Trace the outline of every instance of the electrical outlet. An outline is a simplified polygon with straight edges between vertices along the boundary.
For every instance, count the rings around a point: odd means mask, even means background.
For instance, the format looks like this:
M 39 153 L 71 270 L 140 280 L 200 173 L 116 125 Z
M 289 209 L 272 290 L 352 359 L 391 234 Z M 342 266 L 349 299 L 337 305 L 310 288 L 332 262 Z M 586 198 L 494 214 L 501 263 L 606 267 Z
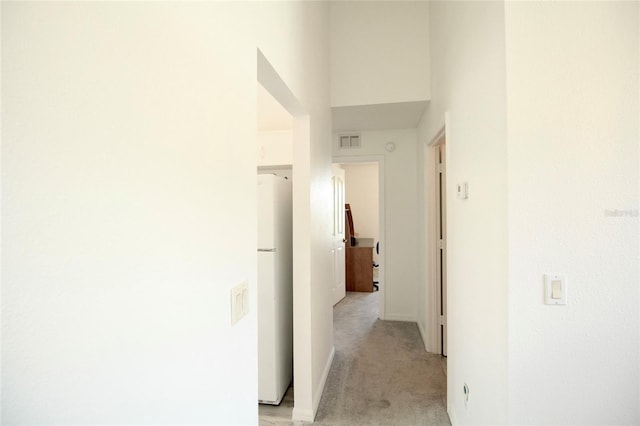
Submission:
M 241 319 L 248 314 L 249 310 L 249 300 L 248 283 L 245 281 L 231 289 L 231 326 L 235 325 Z
M 468 383 L 464 383 L 463 387 L 464 399 L 465 408 L 467 408 L 468 402 L 469 402 L 469 398 L 470 390 L 468 385 L 466 384 Z

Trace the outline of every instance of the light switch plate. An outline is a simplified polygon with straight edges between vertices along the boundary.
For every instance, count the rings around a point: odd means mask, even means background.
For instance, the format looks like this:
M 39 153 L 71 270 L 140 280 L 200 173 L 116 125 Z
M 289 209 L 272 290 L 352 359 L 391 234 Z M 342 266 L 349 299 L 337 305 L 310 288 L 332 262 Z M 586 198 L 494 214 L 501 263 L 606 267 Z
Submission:
M 550 305 L 567 305 L 567 280 L 565 275 L 557 274 L 545 274 L 544 279 L 544 303 Z
M 464 182 L 456 184 L 456 197 L 459 199 L 467 199 L 468 197 L 468 184 L 467 182 Z
M 231 289 L 231 325 L 233 326 L 249 312 L 249 302 L 248 283 L 245 281 Z

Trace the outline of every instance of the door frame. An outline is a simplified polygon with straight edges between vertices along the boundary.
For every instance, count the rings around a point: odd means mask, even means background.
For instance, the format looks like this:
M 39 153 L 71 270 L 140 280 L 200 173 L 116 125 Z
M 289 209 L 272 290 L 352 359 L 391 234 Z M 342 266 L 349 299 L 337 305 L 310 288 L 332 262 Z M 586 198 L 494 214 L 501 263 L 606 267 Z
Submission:
M 439 301 L 439 332 L 440 338 L 439 343 L 440 349 L 440 353 L 443 357 L 447 355 L 447 292 L 447 236 L 446 227 L 447 223 L 446 218 L 447 207 L 446 186 L 446 136 L 443 132 L 434 148 L 437 161 L 435 170 L 436 192 L 436 237 L 439 238 L 439 244 L 436 244 L 435 250 L 437 259 L 436 264 L 436 279 L 437 301 Z
M 372 155 L 368 156 L 334 156 L 331 163 L 347 164 L 370 163 L 378 163 L 378 220 L 380 251 L 378 255 L 378 260 L 379 266 L 378 270 L 379 290 L 380 295 L 379 300 L 379 319 L 383 320 L 386 319 L 385 313 L 386 297 L 386 292 L 385 255 L 386 247 L 385 242 L 386 238 L 385 227 L 386 219 L 385 221 L 384 161 L 385 157 L 382 155 Z
M 257 52 L 257 80 L 293 118 L 292 207 L 292 220 L 293 236 L 292 240 L 293 256 L 293 349 L 294 369 L 293 376 L 295 381 L 292 419 L 313 422 L 319 401 L 313 401 L 314 389 L 313 377 L 312 340 L 316 334 L 309 319 L 313 302 L 311 294 L 311 272 L 307 261 L 311 248 L 308 231 L 311 206 L 309 196 L 311 170 L 309 159 L 311 144 L 310 115 L 270 63 L 258 47 Z M 329 366 L 333 358 L 333 349 L 331 350 Z M 326 374 L 322 380 L 326 381 Z
M 443 124 L 430 140 L 424 144 L 425 186 L 425 220 L 426 232 L 425 239 L 427 271 L 426 280 L 426 305 L 427 309 L 426 320 L 427 337 L 424 342 L 428 352 L 442 354 L 443 350 L 441 338 L 440 319 L 440 288 L 438 276 L 439 270 L 438 264 L 439 260 L 437 247 L 439 242 L 438 218 L 436 209 L 438 206 L 436 198 L 438 194 L 435 180 L 437 164 L 436 151 L 441 139 L 445 138 L 445 159 L 444 170 L 449 170 L 449 157 L 451 136 L 450 113 L 445 111 Z M 446 284 L 442 296 L 444 303 L 443 307 L 445 327 L 447 327 L 448 320 L 447 316 L 448 310 L 448 293 Z M 445 209 L 445 224 L 450 223 L 447 209 Z M 442 267 L 447 270 L 447 257 Z M 445 251 L 447 246 L 445 241 Z

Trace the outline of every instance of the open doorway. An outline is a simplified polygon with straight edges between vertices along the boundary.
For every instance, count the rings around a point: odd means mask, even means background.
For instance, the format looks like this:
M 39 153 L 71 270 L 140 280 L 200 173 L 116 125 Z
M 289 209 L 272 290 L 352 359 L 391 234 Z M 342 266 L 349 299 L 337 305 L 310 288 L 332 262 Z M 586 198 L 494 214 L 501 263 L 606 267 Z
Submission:
M 365 292 L 377 292 L 378 304 L 378 317 L 384 319 L 384 227 L 383 216 L 384 197 L 382 181 L 383 171 L 382 159 L 374 158 L 352 158 L 335 159 L 333 164 L 334 176 L 339 169 L 344 177 L 344 203 L 350 210 L 343 213 L 351 220 L 344 219 L 344 240 L 345 245 L 344 256 L 344 285 L 346 291 Z
M 313 403 L 308 396 L 313 394 L 314 385 L 311 373 L 313 362 L 311 358 L 310 339 L 313 331 L 306 319 L 311 301 L 309 296 L 310 272 L 305 255 L 309 253 L 310 245 L 307 233 L 310 207 L 308 198 L 310 183 L 310 166 L 308 159 L 311 141 L 310 128 L 310 118 L 303 106 L 259 49 L 257 49 L 257 81 L 276 102 L 275 109 L 282 108 L 287 112 L 281 117 L 287 121 L 292 119 L 291 140 L 292 150 L 284 150 L 282 145 L 277 145 L 273 140 L 267 141 L 265 137 L 256 147 L 256 166 L 260 165 L 259 172 L 270 174 L 275 173 L 290 179 L 291 185 L 292 213 L 292 240 L 293 352 L 293 376 L 295 380 L 295 387 L 290 395 L 288 406 L 272 406 L 285 409 L 277 417 L 287 422 L 294 418 L 304 419 L 313 417 L 307 414 Z M 274 120 L 265 119 L 263 130 L 270 138 L 281 139 L 286 130 L 271 127 Z M 269 117 L 262 108 L 263 113 L 259 113 L 257 119 Z M 290 163 L 282 158 L 291 158 Z
M 275 411 L 285 417 L 290 416 L 293 409 L 293 250 L 292 220 L 293 136 L 293 117 L 261 84 L 257 83 L 257 153 L 258 261 L 257 287 L 258 345 L 258 398 L 260 415 L 273 417 Z
M 257 86 L 257 168 L 258 174 L 274 174 L 292 180 L 293 176 L 293 117 L 258 81 Z

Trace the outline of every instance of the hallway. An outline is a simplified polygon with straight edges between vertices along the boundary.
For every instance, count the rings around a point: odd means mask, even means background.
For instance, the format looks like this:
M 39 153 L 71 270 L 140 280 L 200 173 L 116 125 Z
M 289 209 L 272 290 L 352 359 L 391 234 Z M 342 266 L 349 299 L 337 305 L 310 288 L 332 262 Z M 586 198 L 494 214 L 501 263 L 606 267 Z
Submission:
M 443 360 L 440 355 L 425 353 L 416 323 L 391 321 L 381 321 L 377 319 L 379 293 L 358 293 L 348 292 L 345 298 L 334 307 L 334 339 L 336 351 L 314 425 L 451 425 L 446 410 L 446 378 Z M 292 424 L 290 420 L 292 404 L 290 391 L 280 407 L 261 407 L 260 425 L 279 425 Z
M 316 418 L 316 424 L 367 425 L 450 425 L 446 409 L 446 377 L 440 355 L 425 353 L 416 323 L 391 321 L 379 321 L 377 317 L 379 292 L 369 293 L 349 293 L 334 309 L 334 338 L 336 353 Z

